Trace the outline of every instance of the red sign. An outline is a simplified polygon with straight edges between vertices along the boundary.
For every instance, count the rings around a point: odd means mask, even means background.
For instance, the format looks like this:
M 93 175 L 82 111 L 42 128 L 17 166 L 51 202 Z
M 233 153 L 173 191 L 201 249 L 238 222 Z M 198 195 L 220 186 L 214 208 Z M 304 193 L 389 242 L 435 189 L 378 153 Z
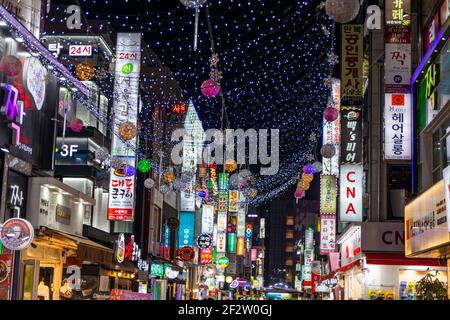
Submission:
M 386 43 L 397 44 L 407 44 L 411 43 L 411 33 L 410 28 L 406 27 L 401 28 L 393 27 L 388 27 L 385 36 L 385 41 Z
M 212 256 L 213 252 L 212 248 L 207 248 L 209 249 L 200 249 L 200 264 L 203 265 L 212 264 Z
M 126 290 L 112 289 L 111 292 L 110 300 L 151 300 L 152 296 L 151 294 L 139 293 Z
M 437 13 L 428 23 L 425 29 L 423 39 L 424 37 L 424 48 L 425 52 L 429 49 L 431 45 L 436 39 L 439 29 L 439 21 L 438 16 L 439 18 L 439 13 Z
M 0 300 L 8 300 L 8 296 L 11 283 L 12 276 L 13 260 L 13 255 L 11 254 L 0 254 Z

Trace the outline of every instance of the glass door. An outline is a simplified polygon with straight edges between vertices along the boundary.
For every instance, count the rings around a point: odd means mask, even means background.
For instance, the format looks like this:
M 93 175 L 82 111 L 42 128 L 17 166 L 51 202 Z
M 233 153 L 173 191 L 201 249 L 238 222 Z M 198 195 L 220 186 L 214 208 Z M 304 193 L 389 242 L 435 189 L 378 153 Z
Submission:
M 22 280 L 23 282 L 21 286 L 22 290 L 21 296 L 22 300 L 38 300 L 37 292 L 39 277 L 40 264 L 38 260 L 24 260 L 23 265 L 23 275 Z

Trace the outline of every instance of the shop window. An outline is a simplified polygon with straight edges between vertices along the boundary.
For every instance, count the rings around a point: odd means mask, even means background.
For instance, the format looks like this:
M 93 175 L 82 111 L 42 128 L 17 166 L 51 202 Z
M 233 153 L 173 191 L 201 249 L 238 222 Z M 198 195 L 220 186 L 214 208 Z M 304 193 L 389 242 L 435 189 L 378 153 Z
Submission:
M 290 253 L 294 252 L 294 248 L 293 244 L 289 243 L 286 245 L 286 247 L 285 251 L 289 253 Z
M 388 213 L 387 218 L 404 218 L 404 207 L 410 196 L 412 171 L 410 166 L 406 165 L 407 166 L 388 166 Z
M 286 219 L 286 225 L 291 226 L 295 225 L 294 224 L 294 217 L 292 216 L 287 216 Z
M 287 230 L 286 233 L 286 239 L 293 239 L 294 237 L 294 232 L 291 230 Z
M 440 132 L 441 131 L 437 130 L 433 133 L 433 168 L 432 173 L 433 171 L 433 183 L 435 183 L 439 181 L 442 177 L 441 157 L 442 155 L 442 143 L 440 137 Z
M 285 265 L 288 266 L 293 266 L 293 259 L 291 258 L 287 258 L 285 261 Z
M 63 178 L 63 183 L 91 197 L 93 196 L 93 183 L 94 182 L 89 179 L 83 178 Z

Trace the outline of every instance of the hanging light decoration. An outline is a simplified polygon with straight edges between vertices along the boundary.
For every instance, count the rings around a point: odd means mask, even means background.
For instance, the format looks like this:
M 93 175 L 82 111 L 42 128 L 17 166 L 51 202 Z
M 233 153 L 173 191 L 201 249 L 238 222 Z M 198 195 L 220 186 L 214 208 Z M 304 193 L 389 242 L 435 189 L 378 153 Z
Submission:
M 330 144 L 326 144 L 322 146 L 321 151 L 320 151 L 322 156 L 325 158 L 331 158 L 335 155 L 336 151 L 334 145 Z
M 92 63 L 88 62 L 82 62 L 78 64 L 76 68 L 76 74 L 79 80 L 84 81 L 88 81 L 92 79 L 94 77 L 95 73 L 95 69 Z
M 95 150 L 95 158 L 101 162 L 103 162 L 108 158 L 109 154 L 109 152 L 107 148 L 106 147 L 102 147 L 100 148 Z
M 340 23 L 347 23 L 355 19 L 359 12 L 360 8 L 360 0 L 326 0 L 325 8 L 327 15 L 331 17 L 335 22 Z
M 201 165 L 199 168 L 199 177 L 201 178 L 205 178 L 207 173 L 207 169 L 205 165 Z
M 332 107 L 327 107 L 324 111 L 324 119 L 328 122 L 333 122 L 338 119 L 339 112 L 336 108 Z
M 199 14 L 199 9 L 205 2 L 206 4 L 206 0 L 180 0 L 181 3 L 188 8 L 192 8 L 195 9 L 195 22 L 194 41 L 194 51 L 198 50 L 197 49 L 198 30 Z
M 322 163 L 318 161 L 317 161 L 313 163 L 312 166 L 315 172 L 318 173 L 322 172 Z
M 225 168 L 226 172 L 230 173 L 234 172 L 237 168 L 237 164 L 235 160 L 229 159 L 225 161 Z
M 201 86 L 201 91 L 204 96 L 208 98 L 213 98 L 217 96 L 220 93 L 221 89 L 220 85 L 215 81 L 211 79 L 204 81 Z
M 113 156 L 111 157 L 110 158 L 110 166 L 115 169 L 117 169 L 121 168 L 124 162 L 119 158 L 121 157 Z
M 230 176 L 229 183 L 231 188 L 237 188 L 239 184 L 239 175 L 236 173 L 235 173 Z
M 127 141 L 131 140 L 136 137 L 137 133 L 137 129 L 135 125 L 130 122 L 127 121 L 120 124 L 119 129 L 119 135 L 122 140 Z
M 151 169 L 151 162 L 147 159 L 142 159 L 138 161 L 138 170 L 142 173 L 148 173 Z
M 298 204 L 298 200 L 304 197 L 305 195 L 305 191 L 300 188 L 296 188 L 296 190 L 294 194 L 295 199 L 296 197 L 296 201 Z
M 84 126 L 84 124 L 82 120 L 78 118 L 73 118 L 70 123 L 70 127 L 72 130 L 73 131 L 78 133 L 81 132 Z
M 161 184 L 160 191 L 161 193 L 166 194 L 170 192 L 171 190 L 169 189 L 171 189 L 169 185 L 167 184 L 163 184 L 162 186 Z
M 134 166 L 128 165 L 127 165 L 125 169 L 125 175 L 128 177 L 134 176 L 136 172 L 136 170 Z
M 175 178 L 175 173 L 174 175 L 173 171 L 167 171 L 164 175 L 164 179 L 167 183 L 171 183 L 173 182 Z
M 314 174 L 315 172 L 314 168 L 313 168 L 312 164 L 307 164 L 303 167 L 302 171 L 307 174 Z
M 144 180 L 144 187 L 148 189 L 149 189 L 153 188 L 154 184 L 155 183 L 153 179 L 149 178 L 148 178 Z
M 183 188 L 183 184 L 180 178 L 176 178 L 173 182 L 173 186 L 174 190 L 177 190 L 178 191 L 182 189 Z

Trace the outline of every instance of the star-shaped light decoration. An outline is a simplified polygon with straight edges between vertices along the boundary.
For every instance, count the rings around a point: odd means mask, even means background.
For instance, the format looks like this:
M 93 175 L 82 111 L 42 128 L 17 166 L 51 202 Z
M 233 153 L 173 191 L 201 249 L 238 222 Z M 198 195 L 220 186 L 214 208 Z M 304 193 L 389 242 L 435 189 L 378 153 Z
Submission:
M 324 83 L 327 87 L 332 88 L 332 86 L 334 82 L 334 78 L 330 75 L 328 76 L 324 79 Z
M 315 158 L 313 154 L 309 154 L 308 156 L 307 154 L 307 160 L 310 162 L 314 160 L 315 160 Z
M 335 65 L 339 63 L 339 56 L 333 53 L 329 53 L 327 58 L 327 62 L 331 64 Z
M 216 53 L 214 54 L 213 54 L 209 60 L 211 68 L 212 67 L 216 67 L 219 61 L 219 58 L 217 53 Z
M 325 35 L 326 36 L 330 36 L 331 34 L 331 33 L 325 25 L 321 25 L 322 30 Z
M 210 78 L 216 82 L 218 82 L 223 78 L 222 74 L 223 74 L 222 72 L 216 69 L 215 69 L 210 72 Z
M 317 140 L 316 133 L 312 132 L 314 133 L 311 133 L 310 137 L 309 135 L 309 140 L 313 142 L 315 142 Z
M 323 9 L 324 8 L 326 4 L 325 5 L 325 1 L 323 1 L 316 7 L 319 9 Z

